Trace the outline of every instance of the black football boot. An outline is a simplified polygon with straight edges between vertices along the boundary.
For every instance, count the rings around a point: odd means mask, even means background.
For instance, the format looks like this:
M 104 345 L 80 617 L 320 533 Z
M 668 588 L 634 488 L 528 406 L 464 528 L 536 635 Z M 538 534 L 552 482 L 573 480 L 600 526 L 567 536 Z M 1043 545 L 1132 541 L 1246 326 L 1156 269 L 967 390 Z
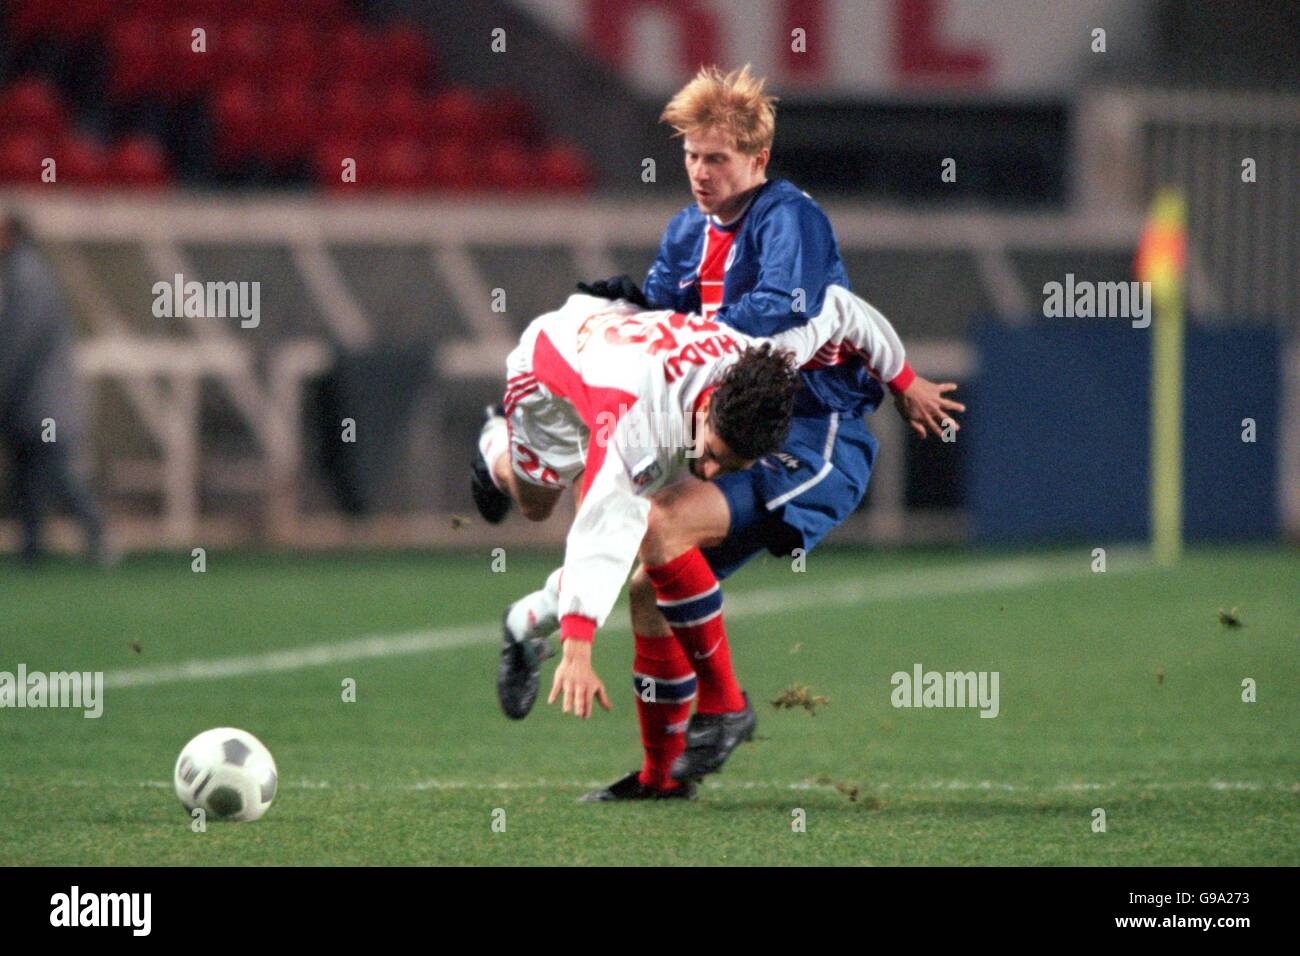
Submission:
M 490 524 L 499 524 L 510 511 L 512 503 L 510 496 L 496 487 L 491 477 L 489 464 L 485 459 L 480 449 L 476 449 L 472 463 L 471 488 L 473 500 L 480 515 Z M 485 419 L 480 434 L 489 427 L 493 427 L 496 419 L 503 417 L 503 408 L 499 405 L 488 407 L 485 411 Z
M 507 607 L 502 619 L 503 640 L 497 682 L 497 689 L 500 705 L 506 716 L 515 720 L 521 720 L 529 714 L 536 700 L 539 688 L 542 662 L 551 656 L 552 650 L 546 637 L 516 639 L 506 623 L 512 605 Z
M 694 800 L 697 795 L 697 786 L 694 781 L 688 781 L 673 789 L 663 790 L 642 784 L 639 779 L 639 771 L 635 770 L 607 787 L 590 792 L 580 797 L 580 802 L 611 802 L 637 800 L 654 800 L 675 799 Z
M 686 730 L 686 749 L 674 761 L 671 771 L 672 778 L 679 781 L 692 781 L 719 770 L 740 743 L 752 739 L 756 724 L 756 714 L 745 693 L 745 707 L 740 711 L 718 714 L 692 714 Z

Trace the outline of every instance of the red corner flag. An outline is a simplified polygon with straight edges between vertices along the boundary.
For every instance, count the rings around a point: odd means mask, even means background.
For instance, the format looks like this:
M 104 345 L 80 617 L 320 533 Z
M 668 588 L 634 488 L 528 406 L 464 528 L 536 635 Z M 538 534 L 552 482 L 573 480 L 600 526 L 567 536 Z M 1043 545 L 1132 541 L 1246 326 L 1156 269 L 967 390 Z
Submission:
M 1153 294 L 1161 298 L 1181 290 L 1185 269 L 1187 241 L 1185 215 L 1185 203 L 1180 193 L 1173 188 L 1163 188 L 1156 195 L 1141 236 L 1135 262 L 1135 269 L 1138 280 L 1151 282 Z

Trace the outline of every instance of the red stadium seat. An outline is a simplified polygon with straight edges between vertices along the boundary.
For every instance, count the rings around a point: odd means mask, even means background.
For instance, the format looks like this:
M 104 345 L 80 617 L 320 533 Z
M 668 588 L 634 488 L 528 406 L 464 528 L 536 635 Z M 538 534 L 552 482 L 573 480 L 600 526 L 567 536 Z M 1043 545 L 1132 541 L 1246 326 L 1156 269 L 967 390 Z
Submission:
M 56 138 L 67 125 L 67 117 L 57 89 L 46 80 L 35 77 L 27 77 L 19 80 L 0 92 L 0 128 L 25 131 L 44 138 Z
M 106 152 L 97 140 L 77 133 L 70 133 L 64 137 L 56 152 L 58 161 L 58 183 L 87 187 L 99 186 L 105 181 L 107 166 Z
M 115 4 L 114 0 L 75 0 L 71 2 L 63 1 L 59 6 L 57 15 L 49 25 L 51 35 L 62 41 L 69 42 L 78 42 L 95 36 L 107 25 L 111 22 Z
M 215 128 L 215 151 L 218 164 L 227 168 L 236 166 L 256 153 L 262 136 L 263 104 L 259 93 L 250 81 L 244 80 L 230 84 L 219 91 L 213 102 L 212 109 Z
M 357 139 L 364 136 L 371 127 L 372 112 L 366 88 L 357 83 L 345 81 L 334 85 L 326 93 L 321 120 L 324 133 L 327 137 Z
M 245 17 L 227 23 L 209 43 L 216 57 L 216 65 L 221 77 L 236 77 L 258 83 L 266 81 L 272 65 L 271 54 L 271 35 L 266 25 L 250 17 Z
M 162 32 L 161 40 L 166 72 L 155 85 L 162 99 L 172 102 L 180 102 L 207 92 L 215 82 L 218 75 L 216 54 L 213 48 L 220 27 L 206 26 L 207 36 L 205 52 L 195 52 L 193 32 L 197 25 L 193 19 L 175 19 Z
M 592 179 L 590 169 L 582 153 L 575 148 L 566 144 L 552 144 L 543 150 L 538 163 L 540 172 L 539 177 L 542 187 L 554 190 L 578 192 L 589 188 Z
M 423 150 L 413 138 L 401 137 L 385 141 L 379 148 L 375 161 L 375 184 L 381 188 L 393 190 L 410 191 L 428 187 L 429 183 L 427 176 L 427 166 Z
M 0 181 L 16 185 L 41 185 L 42 162 L 51 156 L 52 151 L 48 147 L 47 142 L 37 135 L 25 131 L 25 133 L 12 133 L 0 139 Z
M 429 184 L 438 189 L 461 191 L 473 188 L 475 181 L 475 177 L 470 151 L 462 141 L 455 139 L 447 139 L 434 144 L 431 149 L 427 164 L 427 173 Z
M 260 153 L 271 163 L 281 166 L 294 163 L 308 155 L 316 130 L 319 106 L 307 82 L 285 82 L 272 89 L 266 100 L 266 111 L 260 143 Z
M 243 4 L 238 0 L 172 0 L 172 14 L 193 21 L 195 25 L 208 27 L 223 24 L 226 20 L 243 15 Z
M 539 183 L 537 166 L 533 155 L 525 146 L 513 141 L 503 141 L 497 143 L 488 150 L 480 183 L 496 189 L 514 192 L 532 189 Z
M 464 87 L 451 87 L 436 95 L 430 109 L 433 134 L 439 138 L 454 137 L 465 139 L 478 139 L 488 133 L 483 121 L 484 113 L 482 103 L 472 91 Z
M 7 23 L 5 23 L 6 33 L 12 36 L 20 47 L 40 37 L 50 35 L 56 31 L 66 0 L 20 0 L 12 4 Z
M 270 27 L 299 17 L 302 12 L 303 0 L 295 0 L 291 3 L 284 0 L 243 0 L 243 4 L 247 9 L 247 15 Z
M 110 150 L 108 161 L 108 179 L 111 183 L 140 188 L 157 188 L 168 184 L 171 178 L 167 156 L 157 142 L 149 137 L 137 136 L 122 141 Z
M 372 128 L 378 130 L 381 135 L 388 137 L 396 136 L 423 137 L 425 132 L 425 124 L 428 115 L 425 103 L 417 93 L 408 86 L 392 86 L 383 93 L 373 115 Z
M 121 102 L 132 100 L 152 92 L 157 86 L 165 61 L 155 22 L 140 17 L 118 23 L 109 34 L 109 94 L 112 99 Z
M 381 52 L 380 73 L 388 81 L 422 88 L 429 83 L 433 74 L 433 56 L 430 44 L 424 33 L 414 26 L 407 24 L 398 24 L 385 29 L 379 36 L 379 47 Z
M 330 77 L 335 80 L 370 85 L 380 79 L 380 63 L 383 53 L 382 43 L 376 35 L 367 31 L 358 25 L 349 23 L 338 27 L 332 32 L 327 42 L 328 51 L 326 61 Z
M 318 82 L 325 72 L 322 61 L 322 46 L 325 36 L 315 25 L 304 22 L 291 22 L 280 27 L 273 37 L 271 44 L 271 73 L 277 82 L 292 79 L 311 84 Z
M 355 14 L 349 5 L 348 0 L 295 0 L 293 7 L 299 17 L 316 24 L 330 26 L 352 18 Z
M 529 105 L 518 95 L 508 91 L 498 90 L 489 94 L 484 100 L 482 122 L 494 137 L 503 139 L 534 140 L 540 136 L 540 129 Z

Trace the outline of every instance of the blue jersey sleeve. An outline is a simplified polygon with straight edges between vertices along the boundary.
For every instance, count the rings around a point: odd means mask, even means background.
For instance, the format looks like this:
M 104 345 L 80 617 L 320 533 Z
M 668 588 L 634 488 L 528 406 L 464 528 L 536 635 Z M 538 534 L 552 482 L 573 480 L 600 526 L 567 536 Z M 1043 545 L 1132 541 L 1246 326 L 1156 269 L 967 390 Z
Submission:
M 772 208 L 757 228 L 755 239 L 759 257 L 758 277 L 754 287 L 718 311 L 717 319 L 750 335 L 768 336 L 804 323 L 819 310 L 825 288 L 832 283 L 848 286 L 829 221 L 812 203 L 782 203 Z
M 656 257 L 649 270 L 642 288 L 647 301 L 656 308 L 683 311 L 683 291 L 679 286 L 679 266 L 674 264 L 681 259 L 674 247 L 681 242 L 679 235 L 683 225 L 684 213 L 680 213 L 669 222 L 664 233 Z

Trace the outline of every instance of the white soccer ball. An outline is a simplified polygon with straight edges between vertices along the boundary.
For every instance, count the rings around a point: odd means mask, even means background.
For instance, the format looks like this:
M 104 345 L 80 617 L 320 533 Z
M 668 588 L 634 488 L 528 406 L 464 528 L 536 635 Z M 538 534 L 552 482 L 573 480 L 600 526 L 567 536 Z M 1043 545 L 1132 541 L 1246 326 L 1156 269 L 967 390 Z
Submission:
M 275 763 L 269 750 L 252 734 L 236 728 L 216 728 L 200 733 L 186 744 L 177 761 L 174 774 L 175 792 L 191 816 L 195 809 L 202 809 L 209 818 L 245 822 L 259 819 L 270 806 L 276 793 L 278 779 Z

